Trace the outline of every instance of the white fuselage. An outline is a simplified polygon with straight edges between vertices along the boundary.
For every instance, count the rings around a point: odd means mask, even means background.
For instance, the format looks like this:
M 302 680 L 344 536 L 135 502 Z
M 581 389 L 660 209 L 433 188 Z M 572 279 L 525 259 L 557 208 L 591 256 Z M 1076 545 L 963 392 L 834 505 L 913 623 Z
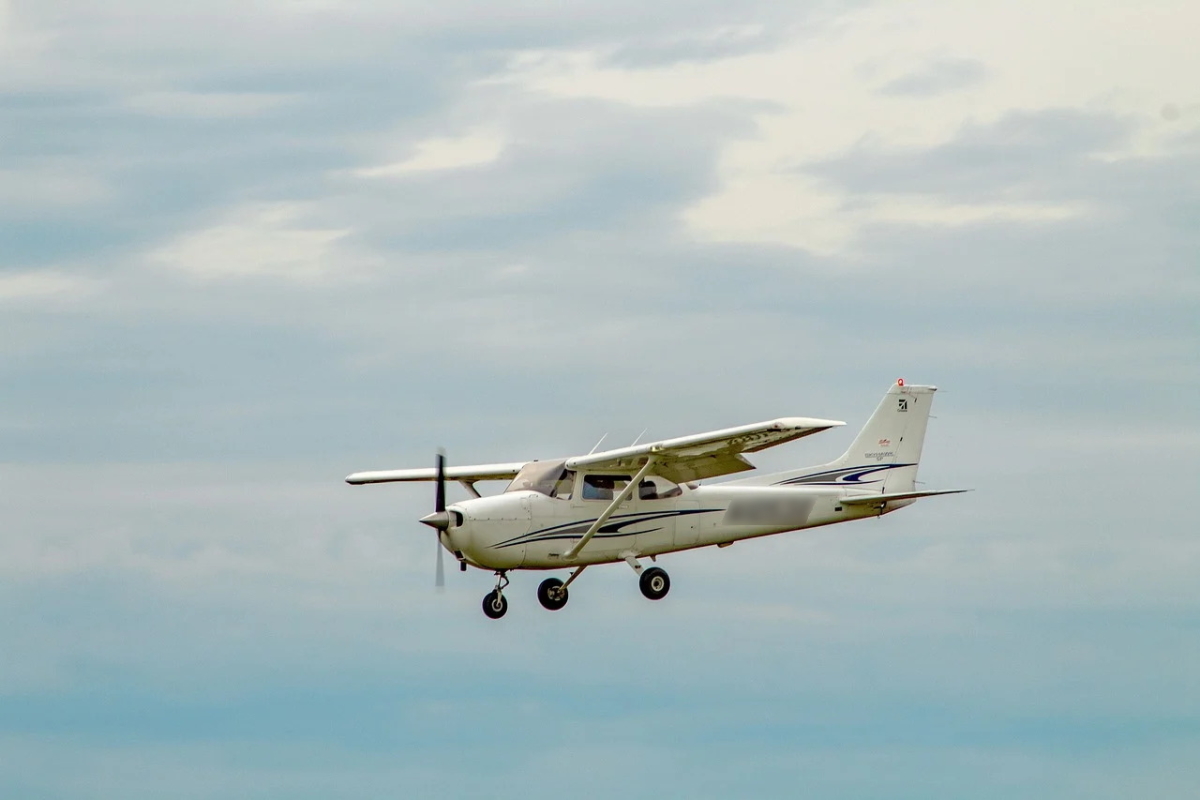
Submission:
M 682 487 L 679 495 L 663 499 L 630 499 L 621 504 L 573 559 L 566 556 L 610 503 L 583 498 L 557 499 L 535 491 L 516 491 L 454 503 L 447 508 L 462 515 L 461 525 L 456 522 L 440 536 L 443 544 L 467 563 L 488 570 L 564 568 L 620 561 L 629 557 L 652 556 L 679 550 L 731 543 L 738 540 L 880 515 L 911 503 L 903 500 L 889 502 L 885 509 L 843 505 L 838 501 L 853 492 L 835 487 L 717 485 Z

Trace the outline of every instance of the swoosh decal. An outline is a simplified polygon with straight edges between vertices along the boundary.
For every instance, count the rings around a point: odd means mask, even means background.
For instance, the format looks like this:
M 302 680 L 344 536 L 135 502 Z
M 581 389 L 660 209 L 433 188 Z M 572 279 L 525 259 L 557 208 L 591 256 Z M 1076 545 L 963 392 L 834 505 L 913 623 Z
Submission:
M 644 512 L 612 516 L 597 532 L 594 538 L 612 538 L 653 532 L 662 529 L 660 527 L 642 531 L 625 531 L 624 528 L 635 524 L 694 514 L 709 513 L 723 509 L 686 509 L 673 511 L 655 512 Z M 535 542 L 565 539 L 580 539 L 597 518 L 573 521 L 526 533 L 491 546 L 494 550 Z
M 865 485 L 879 482 L 878 478 L 871 480 L 865 480 L 869 477 L 888 470 L 906 467 L 917 466 L 909 463 L 882 465 L 862 465 L 832 470 L 794 477 L 772 484 L 777 486 L 788 485 L 817 485 L 826 486 L 855 485 Z

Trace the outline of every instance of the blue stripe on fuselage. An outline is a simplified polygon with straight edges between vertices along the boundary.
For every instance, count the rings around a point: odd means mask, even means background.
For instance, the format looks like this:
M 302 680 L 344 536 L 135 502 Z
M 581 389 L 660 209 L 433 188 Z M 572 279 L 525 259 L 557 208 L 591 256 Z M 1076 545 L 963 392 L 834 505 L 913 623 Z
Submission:
M 597 532 L 593 538 L 611 538 L 652 532 L 661 528 L 642 531 L 625 532 L 621 529 L 634 524 L 681 516 L 719 511 L 723 509 L 685 509 L 681 510 L 654 512 L 642 512 L 612 516 Z M 536 541 L 548 541 L 562 539 L 581 539 L 597 518 L 569 522 L 530 532 L 491 546 L 496 549 L 530 543 Z

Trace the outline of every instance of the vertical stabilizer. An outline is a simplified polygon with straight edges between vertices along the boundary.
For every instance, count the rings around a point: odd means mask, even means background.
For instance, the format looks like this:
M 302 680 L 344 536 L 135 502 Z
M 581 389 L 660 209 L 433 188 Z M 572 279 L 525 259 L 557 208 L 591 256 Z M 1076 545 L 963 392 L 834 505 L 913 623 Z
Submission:
M 845 467 L 883 467 L 861 476 L 861 481 L 850 480 L 845 482 L 860 482 L 886 492 L 903 492 L 913 490 L 931 408 L 935 386 L 911 386 L 899 381 L 890 388 L 873 414 L 849 448 L 832 466 Z
M 881 493 L 907 492 L 914 490 L 918 464 L 922 450 L 935 387 L 906 385 L 902 380 L 892 385 L 875 411 L 846 452 L 832 463 L 767 476 L 753 481 L 778 485 L 859 487 Z

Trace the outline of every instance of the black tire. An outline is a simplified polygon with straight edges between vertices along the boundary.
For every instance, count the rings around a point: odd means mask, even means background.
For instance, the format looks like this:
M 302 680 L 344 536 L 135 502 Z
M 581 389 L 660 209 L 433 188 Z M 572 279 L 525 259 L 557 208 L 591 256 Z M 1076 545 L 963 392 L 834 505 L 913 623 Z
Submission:
M 539 585 L 537 592 L 538 600 L 545 609 L 553 611 L 561 609 L 568 603 L 568 590 L 563 587 L 563 581 L 557 578 L 548 578 Z
M 492 591 L 484 597 L 482 605 L 483 611 L 487 617 L 494 619 L 498 619 L 504 616 L 507 611 L 508 606 L 506 598 L 497 591 Z
M 639 579 L 639 588 L 645 597 L 652 600 L 659 600 L 666 596 L 670 588 L 670 578 L 664 569 L 653 567 L 643 571 Z

